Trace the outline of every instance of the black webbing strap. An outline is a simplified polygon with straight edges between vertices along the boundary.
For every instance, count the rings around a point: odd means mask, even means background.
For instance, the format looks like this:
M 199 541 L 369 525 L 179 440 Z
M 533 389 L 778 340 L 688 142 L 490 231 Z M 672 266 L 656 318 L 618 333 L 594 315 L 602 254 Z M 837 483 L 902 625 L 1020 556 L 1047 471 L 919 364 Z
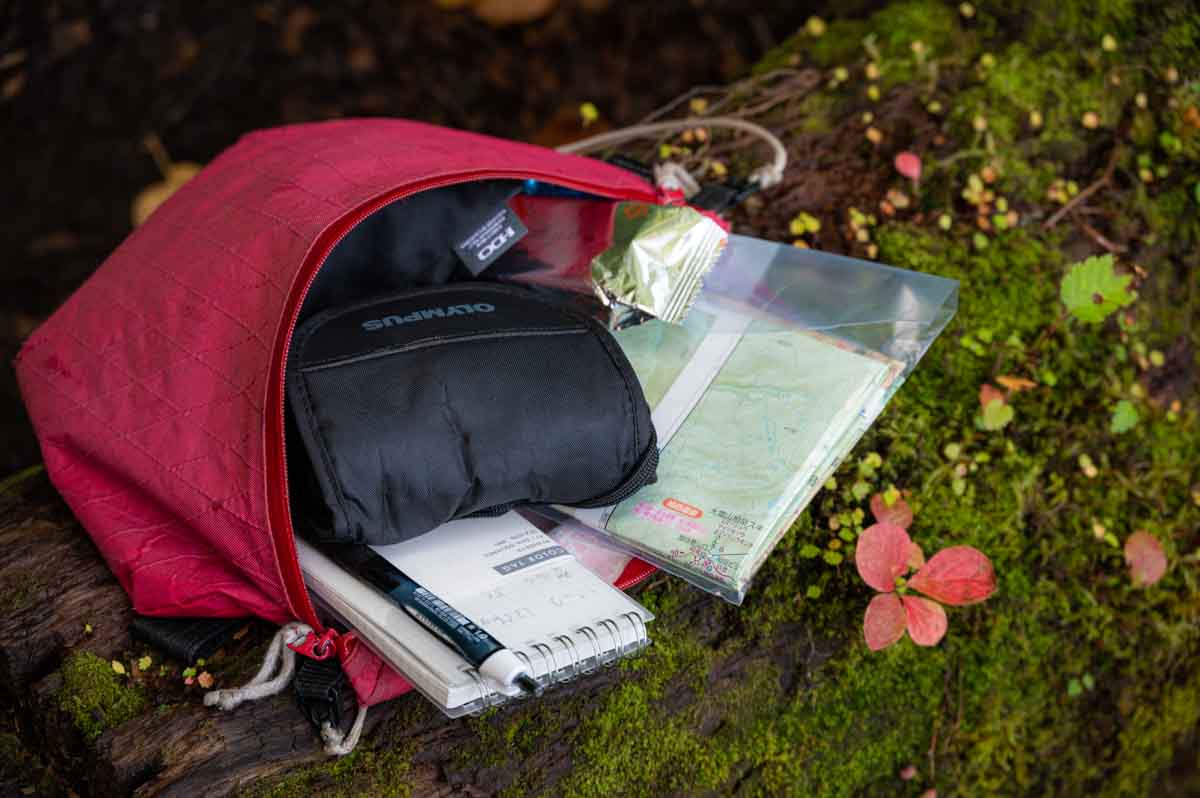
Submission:
M 731 178 L 721 182 L 708 182 L 701 185 L 699 192 L 688 199 L 688 205 L 717 213 L 722 213 L 738 205 L 749 196 L 759 190 L 758 182 Z M 636 174 L 649 182 L 654 183 L 653 170 L 644 163 L 623 155 L 616 155 L 605 159 L 609 163 Z
M 760 189 L 756 182 L 748 181 L 728 180 L 721 183 L 706 183 L 702 185 L 700 191 L 691 197 L 688 202 L 692 206 L 719 213 L 726 211 L 738 205 L 749 196 Z
M 248 621 L 244 618 L 221 619 L 217 618 L 166 618 L 143 616 L 135 613 L 129 628 L 133 637 L 163 650 L 172 657 L 187 663 L 209 657 L 232 637 Z

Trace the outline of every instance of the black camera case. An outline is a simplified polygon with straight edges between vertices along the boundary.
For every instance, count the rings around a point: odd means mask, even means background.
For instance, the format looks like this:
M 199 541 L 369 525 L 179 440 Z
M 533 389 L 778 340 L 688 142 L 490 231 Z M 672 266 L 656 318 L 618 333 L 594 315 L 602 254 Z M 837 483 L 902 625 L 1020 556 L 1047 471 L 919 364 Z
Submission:
M 607 329 L 592 318 L 520 287 L 479 281 L 413 290 L 319 312 L 297 328 L 288 359 L 287 393 L 295 427 L 309 456 L 307 496 L 305 480 L 293 481 L 293 508 L 303 513 L 310 534 L 327 541 L 387 544 L 411 539 L 455 518 L 501 513 L 521 504 L 558 504 L 589 508 L 614 504 L 655 479 L 659 450 L 649 408 L 633 370 Z

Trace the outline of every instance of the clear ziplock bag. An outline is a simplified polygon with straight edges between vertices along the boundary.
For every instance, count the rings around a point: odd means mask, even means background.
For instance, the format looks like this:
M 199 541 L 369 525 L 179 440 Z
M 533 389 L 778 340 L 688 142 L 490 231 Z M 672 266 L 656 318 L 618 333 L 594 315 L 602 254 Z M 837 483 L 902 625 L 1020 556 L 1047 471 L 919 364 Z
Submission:
M 756 572 L 784 534 L 882 410 L 957 309 L 958 284 L 953 280 L 742 236 L 731 236 L 724 255 L 708 275 L 692 310 L 680 325 L 653 319 L 616 331 L 616 338 L 636 371 L 651 408 L 661 450 L 658 480 L 615 506 L 588 510 L 559 508 L 638 556 L 734 603 L 741 603 Z M 536 274 L 521 277 L 538 283 Z

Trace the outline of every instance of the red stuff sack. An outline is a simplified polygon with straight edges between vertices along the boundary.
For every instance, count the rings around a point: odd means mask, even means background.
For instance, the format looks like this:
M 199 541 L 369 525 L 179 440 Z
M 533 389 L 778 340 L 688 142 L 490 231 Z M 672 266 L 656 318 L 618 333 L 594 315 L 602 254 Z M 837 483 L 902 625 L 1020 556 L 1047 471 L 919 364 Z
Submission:
M 231 617 L 254 615 L 278 623 L 300 620 L 315 631 L 294 649 L 319 659 L 337 652 L 362 704 L 375 704 L 409 690 L 406 682 L 348 634 L 339 639 L 323 627 L 313 608 L 296 557 L 288 491 L 283 376 L 292 334 L 311 286 L 338 244 L 378 211 L 422 192 L 479 181 L 535 181 L 586 197 L 593 216 L 596 201 L 661 201 L 654 188 L 632 173 L 601 162 L 514 142 L 399 120 L 353 120 L 291 126 L 248 134 L 184 186 L 124 241 L 88 280 L 27 341 L 15 361 L 19 383 L 38 437 L 49 476 L 92 538 L 141 615 Z M 616 584 L 627 587 L 653 569 L 634 560 Z

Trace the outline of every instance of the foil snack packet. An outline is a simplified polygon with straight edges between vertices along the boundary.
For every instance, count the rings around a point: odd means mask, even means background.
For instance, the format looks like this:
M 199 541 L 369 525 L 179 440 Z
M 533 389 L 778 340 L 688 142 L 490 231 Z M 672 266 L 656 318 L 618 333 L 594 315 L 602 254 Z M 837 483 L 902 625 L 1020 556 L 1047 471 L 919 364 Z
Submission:
M 728 239 L 728 234 L 717 222 L 689 207 L 656 205 L 634 202 L 621 202 L 615 208 L 611 244 L 592 259 L 590 271 L 594 291 L 603 303 L 616 311 L 623 310 L 622 306 L 635 309 L 669 323 L 681 323 L 702 287 L 704 277 L 716 263 Z

